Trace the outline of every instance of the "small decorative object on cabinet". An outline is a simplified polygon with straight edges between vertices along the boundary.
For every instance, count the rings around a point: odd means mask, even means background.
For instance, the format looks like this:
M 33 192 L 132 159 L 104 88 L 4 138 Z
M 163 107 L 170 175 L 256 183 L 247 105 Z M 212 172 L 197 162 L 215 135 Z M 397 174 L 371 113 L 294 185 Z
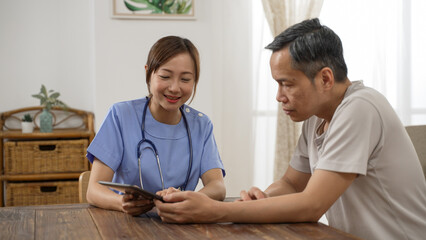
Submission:
M 53 131 L 49 132 L 41 132 L 39 122 L 44 106 L 39 106 L 18 109 L 6 112 L 0 113 L 0 206 L 13 206 L 79 203 L 78 180 L 81 173 L 91 169 L 85 156 L 87 147 L 94 137 L 94 117 L 93 113 L 68 107 L 66 111 L 62 108 L 57 106 L 51 107 Z M 32 114 L 35 127 L 33 133 L 23 133 L 20 128 L 21 120 L 25 114 Z
M 61 94 L 58 92 L 54 92 L 54 90 L 51 90 L 47 91 L 46 87 L 42 84 L 40 91 L 40 93 L 36 94 L 34 94 L 31 96 L 40 100 L 40 105 L 43 106 L 43 110 L 41 114 L 40 115 L 40 132 L 52 132 L 53 127 L 53 123 L 51 111 L 52 107 L 56 106 L 66 110 L 68 107 L 65 103 L 59 100 L 58 98 Z
M 32 133 L 34 128 L 33 121 L 33 119 L 31 115 L 26 113 L 22 119 L 21 125 L 22 127 L 22 133 Z

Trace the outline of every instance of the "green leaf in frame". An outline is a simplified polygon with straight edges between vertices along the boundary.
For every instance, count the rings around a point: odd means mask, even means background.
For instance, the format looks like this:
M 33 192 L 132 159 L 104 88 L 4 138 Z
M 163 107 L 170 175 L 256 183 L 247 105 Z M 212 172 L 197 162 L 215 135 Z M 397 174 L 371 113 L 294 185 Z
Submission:
M 176 13 L 176 12 L 173 6 L 175 5 L 175 0 L 166 0 L 164 3 L 162 8 L 164 13 L 171 14 Z
M 188 14 L 192 7 L 192 4 L 190 4 L 181 12 L 178 13 L 182 14 Z
M 145 0 L 123 0 L 123 1 L 128 9 L 131 11 L 139 11 L 150 10 L 152 14 L 153 13 L 161 13 L 161 9 L 150 3 L 149 1 Z M 128 1 L 136 3 L 144 4 L 147 6 L 143 8 L 134 6 L 135 5 L 131 5 Z

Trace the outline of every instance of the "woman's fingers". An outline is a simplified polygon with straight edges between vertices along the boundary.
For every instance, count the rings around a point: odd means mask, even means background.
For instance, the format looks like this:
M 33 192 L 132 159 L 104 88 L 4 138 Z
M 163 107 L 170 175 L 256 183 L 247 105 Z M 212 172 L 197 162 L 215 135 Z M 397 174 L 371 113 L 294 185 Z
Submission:
M 154 204 L 152 200 L 142 199 L 134 199 L 134 196 L 131 194 L 124 194 L 122 200 L 122 206 L 123 212 L 127 213 L 131 215 L 139 215 L 144 213 L 150 210 L 154 207 Z

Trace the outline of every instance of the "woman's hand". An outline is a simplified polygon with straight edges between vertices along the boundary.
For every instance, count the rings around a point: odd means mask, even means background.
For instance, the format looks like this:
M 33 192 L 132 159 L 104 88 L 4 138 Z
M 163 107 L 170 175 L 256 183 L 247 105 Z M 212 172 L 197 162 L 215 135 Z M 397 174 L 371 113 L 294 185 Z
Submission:
M 147 212 L 151 210 L 154 206 L 153 200 L 141 199 L 135 199 L 134 195 L 130 194 L 124 194 L 122 197 L 122 211 L 128 214 L 135 216 L 140 215 Z
M 176 192 L 180 192 L 180 190 L 172 187 L 168 187 L 170 188 L 160 191 L 159 190 L 156 194 L 161 196 L 163 197 L 171 193 Z

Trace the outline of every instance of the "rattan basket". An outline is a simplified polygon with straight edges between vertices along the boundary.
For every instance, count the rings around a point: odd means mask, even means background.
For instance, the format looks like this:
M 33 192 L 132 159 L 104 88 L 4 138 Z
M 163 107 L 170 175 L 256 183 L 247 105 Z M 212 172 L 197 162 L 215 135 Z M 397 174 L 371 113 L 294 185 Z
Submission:
M 70 204 L 79 202 L 78 181 L 55 181 L 53 182 L 37 182 L 15 183 L 6 183 L 6 206 L 15 206 L 36 205 L 59 204 Z
M 50 173 L 73 172 L 80 172 L 88 170 L 88 161 L 85 156 L 88 145 L 88 139 L 80 139 L 78 140 L 63 140 L 41 141 L 9 141 L 4 144 L 5 154 L 5 174 L 29 174 Z

